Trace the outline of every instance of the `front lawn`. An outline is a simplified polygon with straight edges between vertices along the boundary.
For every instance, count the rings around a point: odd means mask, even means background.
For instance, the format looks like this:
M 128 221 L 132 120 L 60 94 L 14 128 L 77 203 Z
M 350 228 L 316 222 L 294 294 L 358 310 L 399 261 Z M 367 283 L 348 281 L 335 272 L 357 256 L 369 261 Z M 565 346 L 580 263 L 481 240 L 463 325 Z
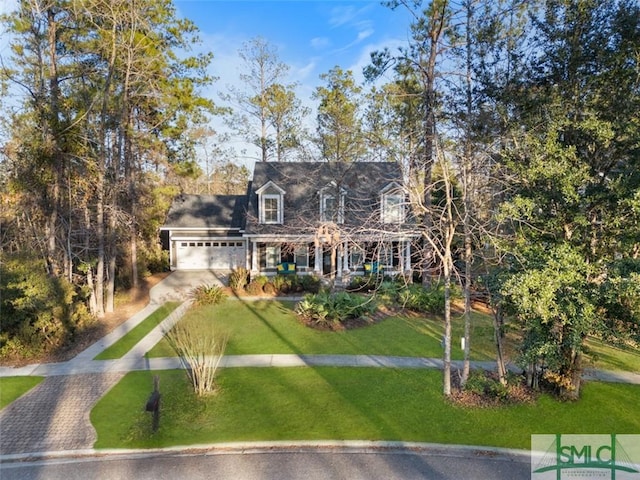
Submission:
M 640 418 L 637 414 L 637 400 L 640 394 L 640 386 L 591 382 L 584 386 L 581 401 L 573 403 L 562 403 L 543 395 L 533 404 L 481 409 L 462 408 L 448 403 L 441 394 L 442 373 L 434 370 L 418 370 L 324 367 L 320 368 L 242 368 L 222 370 L 219 375 L 219 393 L 201 400 L 192 394 L 183 371 L 131 372 L 102 399 L 91 412 L 91 420 L 98 433 L 96 448 L 148 448 L 222 442 L 284 440 L 388 440 L 477 445 L 529 449 L 531 433 L 636 433 L 640 431 Z M 151 414 L 142 411 L 152 387 L 153 374 L 160 375 L 161 406 L 160 427 L 156 433 L 151 433 Z
M 220 305 L 194 308 L 185 314 L 184 320 L 191 318 L 215 322 L 221 330 L 230 336 L 225 355 L 262 354 L 357 354 L 426 357 L 442 357 L 441 341 L 444 322 L 437 317 L 393 317 L 366 327 L 336 332 L 315 330 L 303 325 L 293 313 L 294 302 L 268 301 L 251 302 L 229 300 Z M 490 316 L 474 313 L 472 348 L 472 358 L 476 360 L 489 360 L 493 358 L 492 341 L 493 330 Z M 459 340 L 463 329 L 463 322 L 458 316 L 454 321 L 452 356 L 455 360 L 463 358 Z M 163 357 L 176 355 L 164 339 L 149 352 L 149 357 Z
M 124 336 L 96 356 L 93 360 L 102 360 L 119 359 L 132 349 L 136 344 L 181 304 L 178 302 L 167 302 L 152 313 L 132 329 Z
M 38 376 L 21 376 L 17 377 L 0 377 L 0 410 L 30 390 L 41 382 L 45 378 Z
M 609 345 L 596 338 L 588 338 L 586 344 L 589 354 L 586 359 L 584 367 L 607 369 L 605 370 L 620 370 L 640 373 L 640 351 L 629 347 L 617 347 Z

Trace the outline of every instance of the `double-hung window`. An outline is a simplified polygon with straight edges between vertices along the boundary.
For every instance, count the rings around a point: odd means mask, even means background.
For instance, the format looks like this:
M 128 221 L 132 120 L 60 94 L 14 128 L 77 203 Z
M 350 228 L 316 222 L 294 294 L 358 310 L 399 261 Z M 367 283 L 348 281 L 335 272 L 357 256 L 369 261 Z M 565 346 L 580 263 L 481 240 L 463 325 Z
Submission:
M 263 224 L 282 224 L 284 219 L 283 204 L 283 198 L 285 191 L 270 181 L 266 184 L 256 191 L 258 198 L 259 222 Z
M 338 189 L 332 185 L 320 191 L 320 217 L 322 222 L 330 222 L 338 224 L 344 223 L 344 205 L 345 193 L 343 189 Z
M 388 223 L 399 224 L 404 222 L 404 199 L 403 195 L 393 194 L 383 195 L 383 223 Z
M 384 189 L 381 196 L 381 219 L 382 223 L 395 224 L 400 224 L 405 222 L 405 197 L 401 188 L 395 184 L 391 184 Z
M 263 214 L 262 223 L 273 224 L 280 223 L 280 197 L 273 195 L 265 195 L 262 202 L 262 212 Z

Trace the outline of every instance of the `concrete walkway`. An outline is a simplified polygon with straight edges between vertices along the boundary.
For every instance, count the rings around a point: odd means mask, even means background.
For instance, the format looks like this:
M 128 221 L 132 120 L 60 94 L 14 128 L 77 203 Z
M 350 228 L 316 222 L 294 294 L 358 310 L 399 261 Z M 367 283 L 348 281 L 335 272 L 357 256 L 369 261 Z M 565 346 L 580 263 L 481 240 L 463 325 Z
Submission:
M 31 375 L 47 377 L 39 385 L 0 411 L 0 462 L 18 454 L 88 450 L 92 449 L 97 434 L 90 423 L 89 414 L 95 403 L 119 381 L 126 372 L 140 370 L 157 370 L 181 368 L 180 360 L 174 357 L 145 359 L 144 355 L 162 338 L 164 332 L 180 319 L 190 304 L 187 294 L 194 287 L 202 283 L 220 283 L 224 280 L 210 272 L 174 272 L 151 290 L 149 305 L 122 325 L 71 360 L 59 363 L 28 365 L 20 368 L 0 367 L 0 376 L 20 376 Z M 442 359 L 407 357 L 393 357 L 369 355 L 244 355 L 223 357 L 222 368 L 251 367 L 286 367 L 319 366 L 405 368 L 443 368 Z M 116 360 L 93 360 L 97 354 L 117 341 L 164 303 L 171 300 L 184 302 L 123 357 Z M 584 375 L 586 379 L 640 384 L 640 374 L 624 372 L 607 372 L 591 370 Z M 472 367 L 494 370 L 495 362 L 472 362 Z M 461 368 L 461 362 L 453 362 L 453 368 Z

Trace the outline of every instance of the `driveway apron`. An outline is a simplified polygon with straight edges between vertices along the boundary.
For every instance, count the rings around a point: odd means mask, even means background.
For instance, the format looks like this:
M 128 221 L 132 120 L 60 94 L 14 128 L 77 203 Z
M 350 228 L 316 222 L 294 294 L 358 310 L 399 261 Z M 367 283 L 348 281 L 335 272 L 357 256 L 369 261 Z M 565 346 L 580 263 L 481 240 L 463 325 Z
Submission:
M 97 438 L 96 432 L 90 422 L 90 411 L 97 401 L 123 377 L 124 373 L 85 374 L 47 377 L 36 387 L 0 411 L 0 454 L 5 455 L 21 453 L 35 453 L 71 450 L 91 449 Z

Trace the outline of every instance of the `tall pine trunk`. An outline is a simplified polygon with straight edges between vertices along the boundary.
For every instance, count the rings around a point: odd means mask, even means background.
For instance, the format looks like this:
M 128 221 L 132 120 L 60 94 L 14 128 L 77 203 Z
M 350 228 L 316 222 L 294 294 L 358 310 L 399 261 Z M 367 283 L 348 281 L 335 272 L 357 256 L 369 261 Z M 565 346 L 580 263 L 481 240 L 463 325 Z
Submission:
M 47 123 L 49 128 L 48 132 L 53 140 L 52 149 L 53 176 L 49 193 L 50 197 L 49 202 L 50 209 L 46 225 L 46 245 L 48 274 L 56 276 L 60 274 L 60 268 L 56 254 L 57 246 L 57 228 L 60 205 L 61 188 L 64 177 L 64 165 L 63 154 L 60 144 L 61 135 L 59 122 L 60 114 L 60 89 L 57 59 L 58 25 L 54 10 L 50 7 L 47 11 L 47 37 L 49 60 L 49 103 L 50 111 L 44 114 L 49 116 Z

